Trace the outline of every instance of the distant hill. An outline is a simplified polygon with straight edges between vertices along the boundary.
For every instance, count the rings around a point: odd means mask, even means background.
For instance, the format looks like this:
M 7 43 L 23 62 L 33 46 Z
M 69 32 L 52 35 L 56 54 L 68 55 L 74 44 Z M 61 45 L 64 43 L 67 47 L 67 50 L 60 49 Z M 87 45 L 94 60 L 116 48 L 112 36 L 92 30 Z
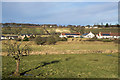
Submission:
M 64 28 L 68 27 L 66 28 L 75 27 L 87 27 L 85 26 L 90 27 L 97 27 L 95 26 L 100 27 L 106 28 L 111 27 L 120 27 L 120 25 L 119 24 L 113 25 L 108 25 L 108 23 L 105 24 L 107 25 L 94 25 L 92 26 L 88 25 L 84 26 L 76 25 L 64 25 L 50 24 L 36 24 L 24 23 L 0 23 L 1 24 L 2 24 L 2 27 L 25 27 L 34 28 L 45 27 L 56 28 L 60 27 L 58 28 Z

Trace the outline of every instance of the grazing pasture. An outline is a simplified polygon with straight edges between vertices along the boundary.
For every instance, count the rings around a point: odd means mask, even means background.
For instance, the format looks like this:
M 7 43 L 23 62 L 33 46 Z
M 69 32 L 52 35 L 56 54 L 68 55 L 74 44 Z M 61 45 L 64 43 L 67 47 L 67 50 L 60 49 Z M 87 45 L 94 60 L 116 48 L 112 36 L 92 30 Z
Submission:
M 90 31 L 94 33 L 98 33 L 97 34 L 100 32 L 110 32 L 115 33 L 119 32 L 119 28 L 100 28 L 98 29 L 85 29 L 85 32 L 90 32 Z
M 23 41 L 24 46 L 26 44 L 30 45 L 31 51 L 29 56 L 23 56 L 23 58 L 20 63 L 20 72 L 21 76 L 18 77 L 21 78 L 117 78 L 118 76 L 118 44 L 113 42 L 109 42 L 91 41 L 80 41 L 78 42 L 74 41 L 70 42 L 66 41 L 62 41 L 58 42 L 54 45 L 38 45 L 36 44 L 32 41 Z M 8 56 L 4 56 L 7 54 L 7 51 L 3 43 L 2 46 L 2 69 L 2 74 L 3 78 L 8 78 L 8 77 L 12 78 L 16 78 L 17 77 L 12 74 L 15 70 L 16 68 L 15 60 L 12 58 Z M 3 40 L 2 43 L 6 42 L 7 41 Z
M 88 54 L 63 54 L 39 55 L 32 55 L 23 57 L 22 61 L 21 59 L 20 68 L 21 78 L 116 78 L 119 76 L 117 75 L 118 69 L 118 55 L 117 53 L 111 54 L 105 54 L 93 53 L 95 54 L 90 53 Z M 9 78 L 7 77 L 16 78 L 12 74 L 15 70 L 16 65 L 14 60 L 10 57 L 8 56 L 3 56 L 2 59 L 3 64 L 2 65 L 2 74 L 3 78 Z
M 38 28 L 22 28 L 22 31 L 21 29 L 20 33 L 25 34 L 34 34 L 32 33 L 37 34 L 47 34 L 45 30 L 43 29 L 45 28 L 40 28 L 42 27 Z M 82 32 L 86 33 L 87 31 L 87 33 L 91 31 L 91 32 L 99 34 L 97 33 L 102 32 L 110 32 L 114 33 L 118 32 L 119 28 L 102 28 L 94 29 L 90 28 L 92 29 L 84 29 L 84 31 Z M 51 33 L 55 33 L 53 32 L 59 33 L 63 33 L 61 32 L 66 33 L 68 33 L 77 32 L 71 29 L 66 27 L 67 28 L 47 28 L 45 29 Z M 7 29 L 3 28 L 2 28 L 2 32 L 3 34 L 11 32 Z M 16 31 L 17 30 L 18 31 L 16 28 L 12 27 L 11 30 L 12 32 L 10 33 L 15 33 L 16 34 L 15 30 Z

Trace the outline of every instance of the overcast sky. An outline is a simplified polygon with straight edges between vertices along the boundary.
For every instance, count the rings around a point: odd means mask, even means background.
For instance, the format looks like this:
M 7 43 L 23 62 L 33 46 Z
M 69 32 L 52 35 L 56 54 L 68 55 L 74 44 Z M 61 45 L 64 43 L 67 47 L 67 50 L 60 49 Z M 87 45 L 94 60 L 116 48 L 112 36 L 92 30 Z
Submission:
M 4 23 L 8 22 L 25 23 L 29 23 L 46 24 L 59 24 L 66 25 L 71 24 L 80 25 L 84 25 L 102 23 L 110 23 L 114 24 L 118 23 L 118 3 L 116 2 L 3 2 L 2 5 L 2 22 Z

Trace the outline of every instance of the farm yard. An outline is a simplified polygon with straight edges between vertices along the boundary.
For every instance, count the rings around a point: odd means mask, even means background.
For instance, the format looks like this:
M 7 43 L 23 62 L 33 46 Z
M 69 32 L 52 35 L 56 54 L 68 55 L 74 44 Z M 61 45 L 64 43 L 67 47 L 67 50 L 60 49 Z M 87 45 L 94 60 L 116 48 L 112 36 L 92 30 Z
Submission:
M 117 69 L 118 71 L 118 44 L 113 42 L 108 42 L 92 41 L 82 41 L 78 42 L 74 41 L 71 42 L 67 41 L 60 41 L 58 42 L 54 45 L 38 45 L 33 42 L 35 41 L 24 41 L 23 44 L 27 44 L 30 46 L 31 50 L 30 55 L 28 56 L 24 56 L 20 63 L 20 72 L 21 76 L 18 77 L 25 78 L 117 78 L 118 76 Z M 3 53 L 2 62 L 3 62 L 2 66 L 2 72 L 3 78 L 7 78 L 9 77 L 14 78 L 18 76 L 13 76 L 12 74 L 15 70 L 16 65 L 14 59 L 8 56 L 6 56 L 6 52 L 7 53 L 4 45 L 2 45 L 2 55 Z M 6 42 L 6 40 L 3 40 L 2 43 Z

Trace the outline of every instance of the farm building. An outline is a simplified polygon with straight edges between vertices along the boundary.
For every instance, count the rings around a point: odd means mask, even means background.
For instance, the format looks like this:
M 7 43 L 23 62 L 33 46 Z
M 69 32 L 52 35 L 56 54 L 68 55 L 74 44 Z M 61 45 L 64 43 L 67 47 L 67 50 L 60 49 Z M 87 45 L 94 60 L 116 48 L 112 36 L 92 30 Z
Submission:
M 96 36 L 91 32 L 88 33 L 86 33 L 82 35 L 84 39 L 85 38 L 92 38 Z
M 58 37 L 62 37 L 60 38 L 65 37 L 67 38 L 68 37 L 80 37 L 82 35 L 79 33 L 60 33 L 62 34 Z
M 97 26 L 92 27 L 95 28 L 95 29 L 99 27 Z
M 94 27 L 91 26 L 85 26 L 86 29 L 90 29 Z
M 120 38 L 120 33 L 110 33 L 112 32 L 108 33 L 106 33 L 98 32 L 100 33 L 95 36 L 99 39 L 104 38 L 116 38 L 116 39 Z
M 18 38 L 18 36 L 5 36 L 9 39 L 14 39 Z
M 7 39 L 7 37 L 2 35 L 1 38 L 1 40 L 3 40 Z
M 11 35 L 3 36 L 2 34 L 1 39 L 2 40 L 11 39 L 15 39 L 19 37 L 16 35 Z
M 27 36 L 28 38 L 33 35 L 31 34 L 22 34 L 18 37 L 24 39 L 25 36 Z

